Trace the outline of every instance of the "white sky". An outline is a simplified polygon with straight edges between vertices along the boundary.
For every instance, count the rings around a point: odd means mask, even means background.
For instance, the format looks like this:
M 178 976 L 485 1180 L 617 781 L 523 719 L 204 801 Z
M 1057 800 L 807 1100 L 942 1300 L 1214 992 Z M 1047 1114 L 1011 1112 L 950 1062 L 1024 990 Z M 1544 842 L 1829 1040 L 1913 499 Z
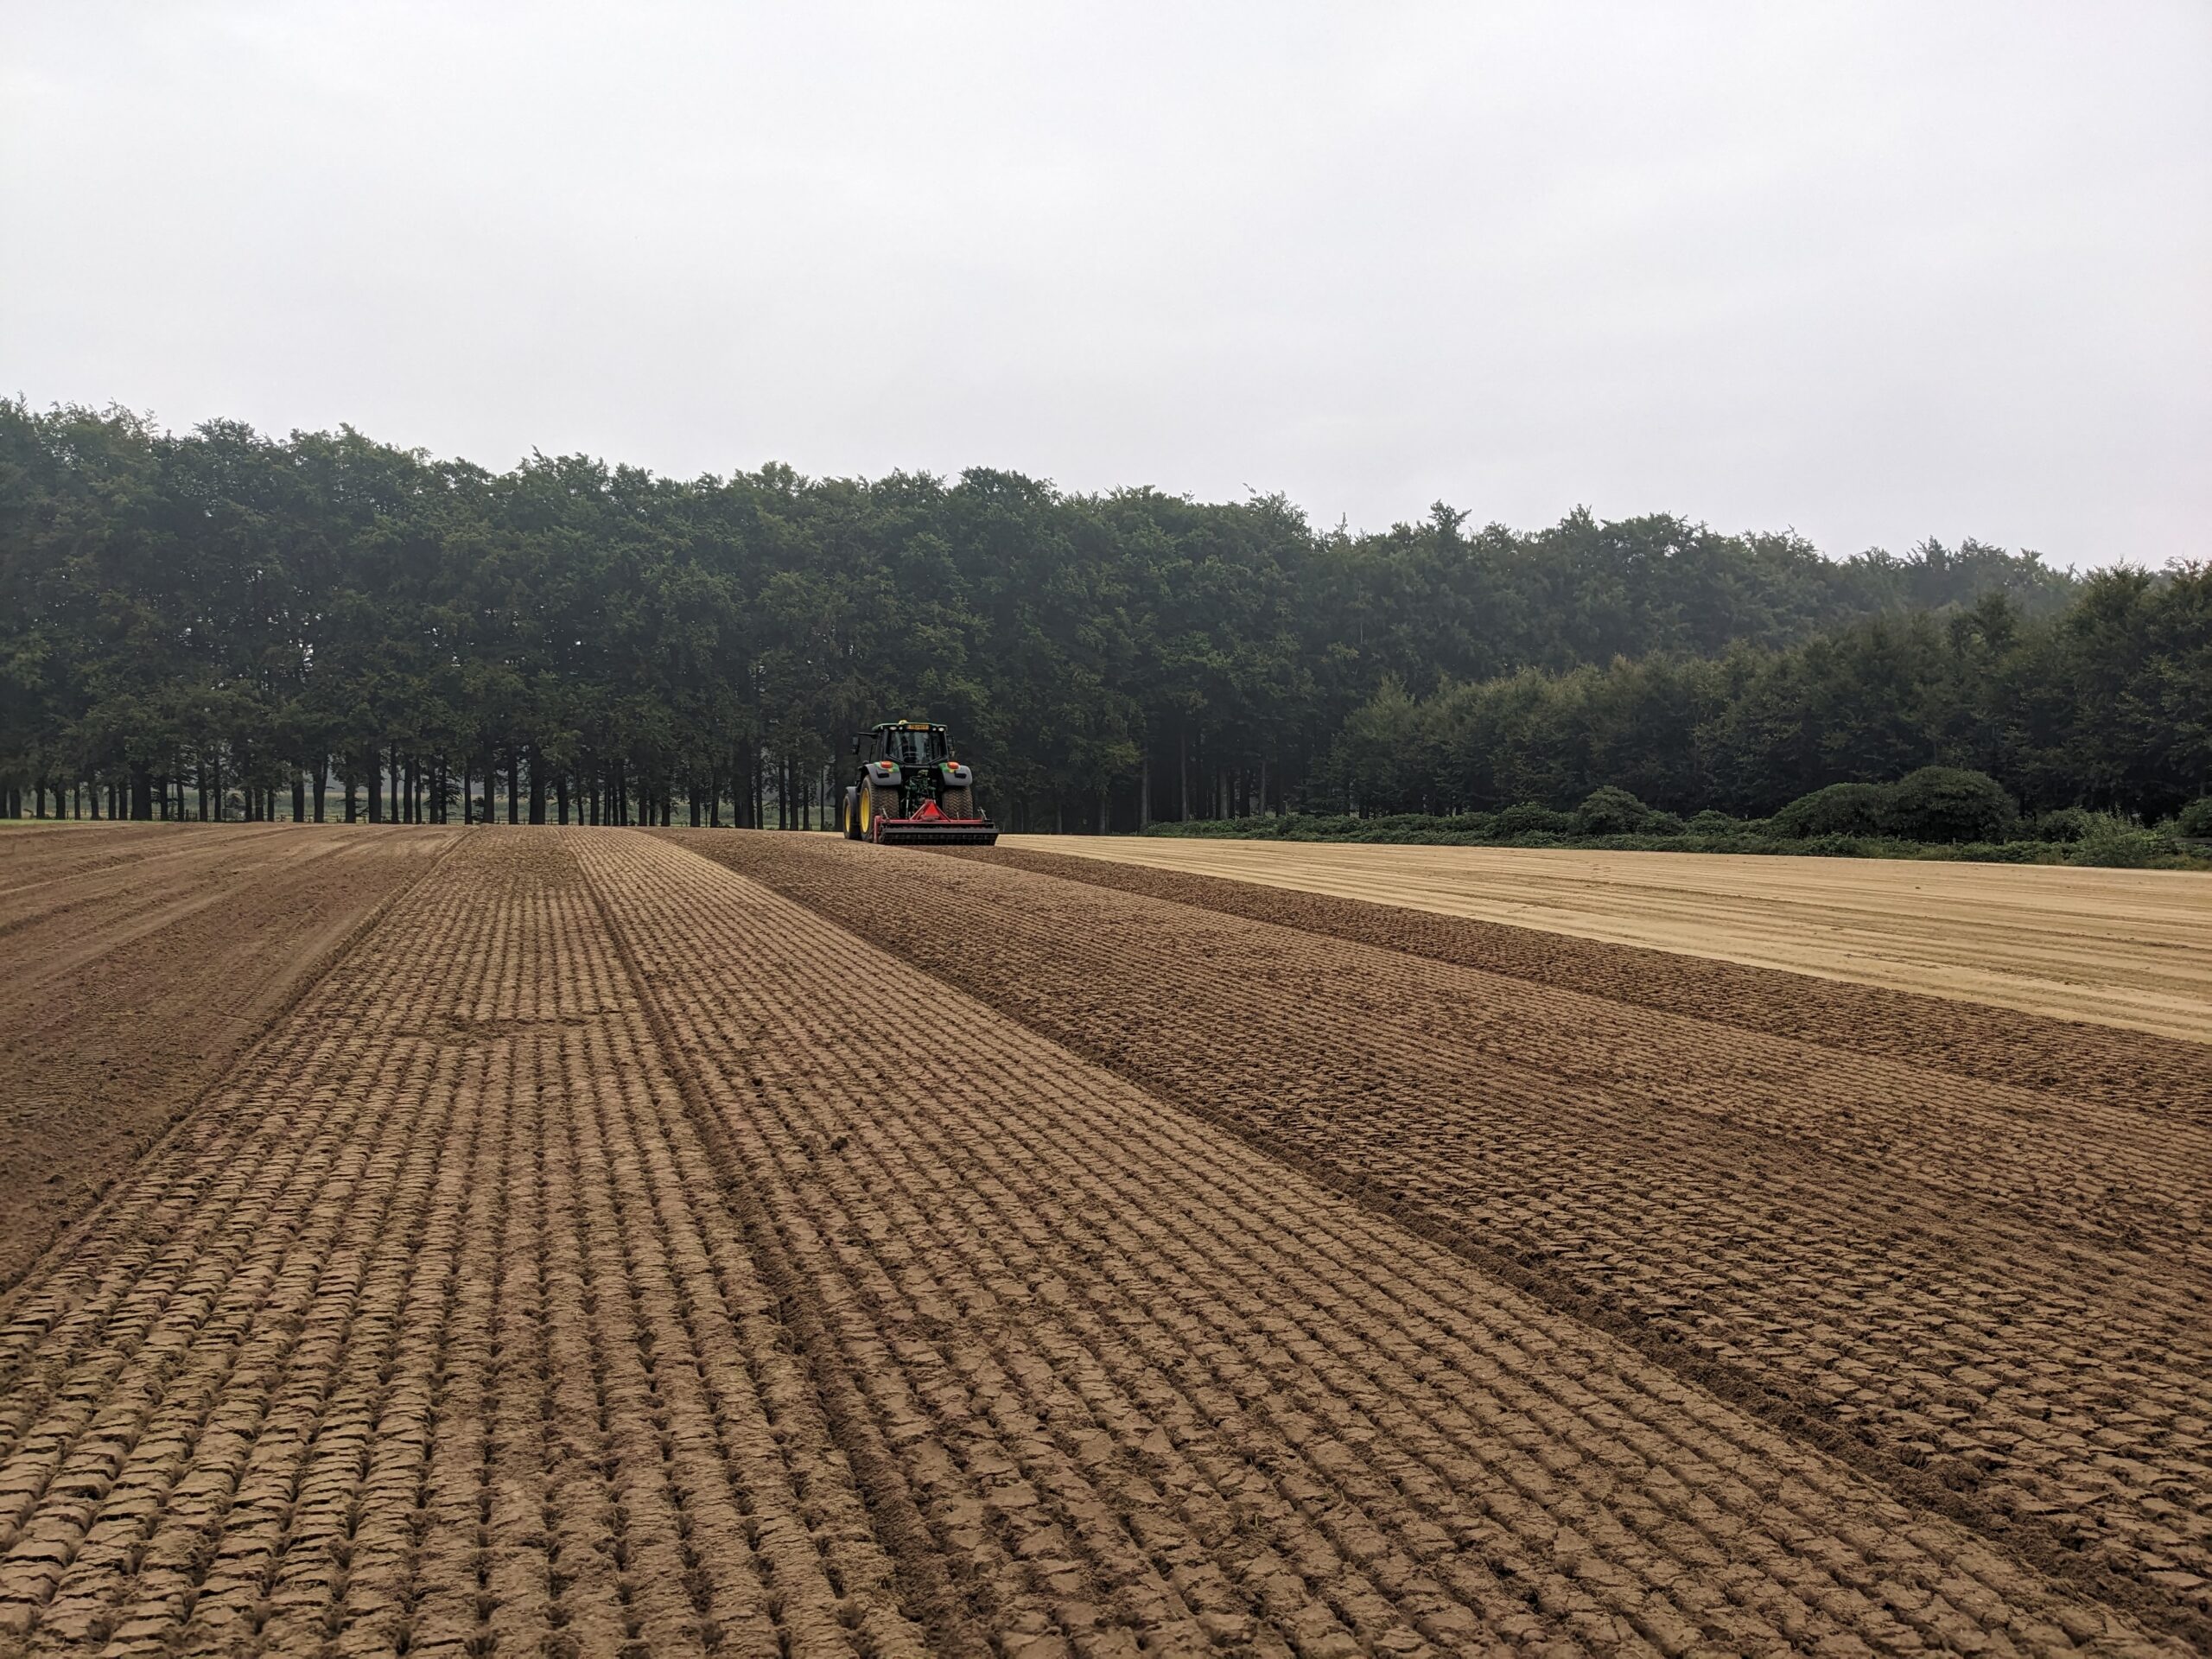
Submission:
M 1726 529 L 1796 527 L 1831 553 L 1975 535 L 2075 563 L 2205 556 L 2212 509 L 2212 0 L 1865 3 L 1054 4 L 111 4 L 0 0 L 0 390 L 48 402 L 124 403 L 176 428 L 224 415 L 276 432 L 351 422 L 376 437 L 505 467 L 530 450 L 587 451 L 684 475 L 784 461 L 812 475 L 1004 466 L 1082 490 L 1143 482 L 1213 499 L 1281 489 L 1322 522 L 1377 529 L 1444 498 L 1483 520 L 1535 526 L 1585 501 L 1603 515 L 1673 510 Z

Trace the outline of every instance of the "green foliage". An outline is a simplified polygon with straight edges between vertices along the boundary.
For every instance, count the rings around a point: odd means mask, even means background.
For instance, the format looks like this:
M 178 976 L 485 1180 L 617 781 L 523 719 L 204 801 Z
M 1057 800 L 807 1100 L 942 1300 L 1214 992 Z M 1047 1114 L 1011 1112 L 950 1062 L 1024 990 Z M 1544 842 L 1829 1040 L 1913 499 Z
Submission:
M 1530 799 L 1564 807 L 1608 785 L 1676 813 L 1716 809 L 1750 821 L 1833 784 L 1874 784 L 1897 779 L 1928 762 L 1992 776 L 2006 793 L 2041 812 L 2071 804 L 2118 806 L 2155 817 L 2202 793 L 2212 756 L 2212 565 L 2177 564 L 2160 577 L 2120 569 L 2084 577 L 2072 605 L 2055 616 L 2038 614 L 1994 591 L 1948 613 L 1891 614 L 1848 621 L 1780 649 L 1738 642 L 1712 656 L 1654 655 L 1557 670 L 1528 667 L 1477 681 L 1446 681 L 1409 707 L 1400 692 L 1389 713 L 1395 746 L 1371 728 L 1357 734 L 1361 765 L 1392 772 L 1395 802 L 1449 811 Z M 1332 798 L 1345 806 L 1380 809 L 1348 791 Z
M 1706 809 L 1697 812 L 1688 819 L 1685 828 L 1686 833 L 1700 836 L 1723 836 L 1745 831 L 1748 827 L 1726 814 L 1710 809 Z
M 2196 840 L 2212 840 L 2212 795 L 2198 798 L 2184 805 L 2177 815 L 2176 827 L 2180 835 Z
M 1778 836 L 1799 839 L 1830 836 L 1872 836 L 1884 833 L 1891 791 L 1883 786 L 1862 783 L 1841 783 L 1823 787 L 1789 803 L 1772 817 L 1770 831 Z
M 1573 814 L 1554 810 L 1533 802 L 1523 802 L 1507 807 L 1494 816 L 1493 834 L 1497 838 L 1520 837 L 1540 834 L 1557 836 L 1575 833 L 1578 826 Z
M 1896 779 L 1929 760 L 1986 773 L 2036 811 L 2082 804 L 2159 817 L 2203 795 L 2212 775 L 2212 566 L 2072 576 L 1979 543 L 1830 561 L 1793 536 L 1727 536 L 1665 514 L 1605 523 L 1582 511 L 1536 532 L 1479 528 L 1447 505 L 1375 535 L 1318 531 L 1280 497 L 1208 504 L 1141 489 L 1075 495 L 1010 473 L 810 480 L 785 467 L 678 480 L 581 456 L 536 456 L 503 474 L 378 443 L 349 429 L 273 441 L 232 422 L 166 435 L 125 414 L 0 403 L 0 789 L 28 795 L 93 782 L 145 800 L 188 779 L 242 803 L 327 775 L 343 791 L 412 772 L 450 802 L 569 787 L 626 819 L 690 799 L 746 823 L 816 797 L 855 728 L 892 712 L 943 719 L 978 766 L 987 806 L 1012 828 L 1129 830 L 1154 820 L 1437 815 L 1452 836 L 1562 836 L 1586 821 L 1666 841 L 1672 815 L 1719 810 L 1732 836 L 1811 791 Z
M 2039 815 L 2032 821 L 2031 832 L 2035 840 L 2049 844 L 2068 844 L 2079 842 L 2088 836 L 2094 822 L 2094 815 L 2081 807 L 2063 807 Z
M 2176 862 L 2178 850 L 2171 836 L 2115 814 L 2091 813 L 2085 834 L 2073 846 L 2067 862 L 2078 866 L 2123 868 L 2163 868 Z
M 1604 785 L 1586 795 L 1573 814 L 1575 833 L 1583 836 L 1605 836 L 1632 834 L 1644 830 L 1652 816 L 1651 810 L 1628 791 L 1611 785 Z
M 1884 831 L 1902 839 L 1933 842 L 2003 842 L 2010 839 L 2018 820 L 2018 805 L 1996 781 L 1982 772 L 1946 766 L 1928 766 L 1910 772 L 1889 790 L 1881 805 L 1880 820 Z

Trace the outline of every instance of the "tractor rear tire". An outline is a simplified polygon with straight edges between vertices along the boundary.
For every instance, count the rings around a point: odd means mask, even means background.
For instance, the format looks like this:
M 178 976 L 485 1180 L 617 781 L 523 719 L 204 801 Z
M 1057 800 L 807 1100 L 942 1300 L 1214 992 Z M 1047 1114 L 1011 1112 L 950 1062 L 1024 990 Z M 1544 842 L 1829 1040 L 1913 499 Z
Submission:
M 849 786 L 843 793 L 842 831 L 844 839 L 853 841 L 861 840 L 859 817 L 859 790 Z
M 948 786 L 942 792 L 938 806 L 947 817 L 957 819 L 972 819 L 978 816 L 976 807 L 972 785 Z

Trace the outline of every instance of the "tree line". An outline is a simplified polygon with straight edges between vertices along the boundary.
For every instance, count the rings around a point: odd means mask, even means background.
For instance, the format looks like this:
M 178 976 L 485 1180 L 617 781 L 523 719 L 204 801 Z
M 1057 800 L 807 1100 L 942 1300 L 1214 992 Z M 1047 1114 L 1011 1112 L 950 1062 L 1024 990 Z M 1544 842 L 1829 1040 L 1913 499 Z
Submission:
M 1522 803 L 1567 805 L 1600 788 L 1621 788 L 1659 810 L 1764 818 L 1817 790 L 1894 781 L 1928 766 L 1983 772 L 2031 812 L 2078 806 L 2158 820 L 2212 792 L 2212 563 L 2182 563 L 2160 575 L 2120 568 L 2087 575 L 2063 609 L 2037 615 L 2001 590 L 1942 611 L 1914 610 L 1864 618 L 1780 649 L 1739 643 L 1709 657 L 1666 652 L 1558 671 L 1534 668 L 1478 682 L 1443 682 L 1421 696 L 1392 678 L 1349 717 L 1329 758 L 1319 799 L 1361 814 L 1483 811 Z
M 1376 534 L 1313 525 L 1280 495 L 1209 504 L 1140 487 L 1086 495 L 1003 471 L 814 480 L 782 466 L 683 480 L 582 456 L 534 456 L 504 474 L 377 442 L 350 429 L 276 439 L 226 421 L 172 435 L 128 412 L 0 402 L 0 808 L 15 814 L 671 823 L 800 826 L 830 812 L 850 734 L 882 717 L 947 722 L 990 810 L 1011 828 L 1092 830 L 1327 804 L 1372 810 L 1500 798 L 1578 798 L 1595 779 L 1661 801 L 1746 807 L 1935 756 L 2031 780 L 2022 794 L 2147 806 L 2203 779 L 2202 572 L 2074 576 L 1976 542 L 1829 560 L 1794 533 L 1726 535 L 1667 514 L 1605 522 L 1583 511 L 1536 532 L 1480 527 L 1446 505 Z

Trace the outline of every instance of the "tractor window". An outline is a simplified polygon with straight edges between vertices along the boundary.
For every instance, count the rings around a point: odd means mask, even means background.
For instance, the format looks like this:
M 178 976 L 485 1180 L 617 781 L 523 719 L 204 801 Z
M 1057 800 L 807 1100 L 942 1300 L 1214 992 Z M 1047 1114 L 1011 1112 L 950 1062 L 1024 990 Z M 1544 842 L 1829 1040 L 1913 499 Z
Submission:
M 887 734 L 887 756 L 905 766 L 925 766 L 944 758 L 945 744 L 944 734 L 938 731 L 895 729 Z

